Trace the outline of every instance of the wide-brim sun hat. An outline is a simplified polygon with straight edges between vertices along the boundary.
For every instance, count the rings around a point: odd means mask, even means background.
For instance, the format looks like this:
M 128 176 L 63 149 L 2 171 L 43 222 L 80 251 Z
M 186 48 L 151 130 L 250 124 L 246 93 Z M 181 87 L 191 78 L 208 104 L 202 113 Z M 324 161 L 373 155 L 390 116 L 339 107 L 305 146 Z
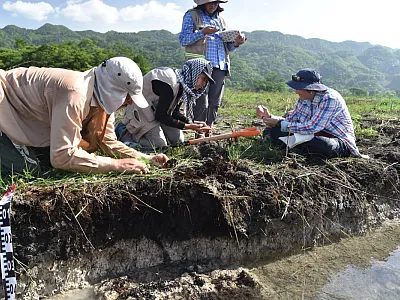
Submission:
M 106 60 L 95 69 L 95 75 L 97 87 L 97 99 L 104 110 L 108 114 L 114 113 L 125 101 L 128 93 L 135 104 L 141 108 L 147 107 L 148 103 L 142 94 L 143 82 L 142 72 L 135 62 L 126 57 L 116 57 Z
M 322 76 L 316 71 L 310 68 L 306 68 L 299 71 L 294 75 L 292 75 L 292 80 L 286 82 L 287 85 L 292 88 L 296 90 L 301 90 L 320 91 L 324 91 L 328 89 L 328 87 L 322 83 Z
M 194 0 L 194 1 L 197 5 L 201 5 L 212 2 L 215 2 L 215 0 Z M 229 1 L 227 0 L 222 0 L 217 2 L 223 3 L 227 3 Z

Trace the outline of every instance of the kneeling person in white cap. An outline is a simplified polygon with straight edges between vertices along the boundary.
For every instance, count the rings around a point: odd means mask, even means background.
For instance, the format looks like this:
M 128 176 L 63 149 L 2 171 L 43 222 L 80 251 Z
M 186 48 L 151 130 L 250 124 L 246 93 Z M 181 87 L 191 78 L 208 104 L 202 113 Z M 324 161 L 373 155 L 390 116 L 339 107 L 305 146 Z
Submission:
M 110 172 L 145 173 L 149 171 L 146 165 L 138 159 L 145 157 L 157 165 L 164 165 L 169 158 L 162 154 L 151 156 L 138 152 L 118 141 L 114 132 L 114 111 L 128 104 L 135 103 L 140 106 L 147 106 L 146 102 L 142 95 L 142 74 L 139 68 L 131 59 L 124 57 L 116 57 L 105 61 L 97 67 L 84 72 L 80 72 L 55 68 L 19 68 L 6 71 L 0 70 L 0 152 L 2 176 L 12 173 L 22 173 L 27 169 L 39 173 L 51 167 L 78 172 L 106 173 Z M 10 153 L 21 153 L 21 159 L 8 159 Z M 100 156 L 93 153 L 98 150 L 108 156 Z

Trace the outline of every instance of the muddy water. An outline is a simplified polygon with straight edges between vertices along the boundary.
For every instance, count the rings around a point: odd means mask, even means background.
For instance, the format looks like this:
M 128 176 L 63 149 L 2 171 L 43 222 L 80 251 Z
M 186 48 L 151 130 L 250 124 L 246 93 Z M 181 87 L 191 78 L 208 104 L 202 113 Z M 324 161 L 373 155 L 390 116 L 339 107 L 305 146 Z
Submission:
M 273 261 L 259 261 L 246 266 L 262 287 L 260 299 L 316 299 L 320 300 L 353 299 L 400 299 L 400 223 L 387 223 L 381 229 L 360 237 L 350 237 L 337 243 L 304 251 L 286 258 L 277 259 Z M 96 299 L 92 288 L 87 290 L 73 291 L 61 296 L 48 298 L 54 300 L 63 300 Z
M 96 298 L 93 288 L 87 288 L 89 289 L 79 290 L 75 290 L 67 292 L 63 294 L 48 298 L 50 300 L 95 300 Z
M 400 223 L 388 223 L 383 228 L 364 236 L 344 239 L 340 242 L 308 251 L 283 259 L 267 263 L 261 266 L 253 268 L 252 272 L 257 275 L 263 287 L 263 298 L 268 299 L 350 299 L 400 299 Z
M 359 268 L 352 265 L 348 266 L 345 270 L 339 273 L 327 284 L 322 289 L 322 293 L 318 299 L 321 300 L 327 300 L 340 298 L 365 299 L 400 299 L 400 247 L 395 251 L 384 261 L 375 261 L 370 268 Z

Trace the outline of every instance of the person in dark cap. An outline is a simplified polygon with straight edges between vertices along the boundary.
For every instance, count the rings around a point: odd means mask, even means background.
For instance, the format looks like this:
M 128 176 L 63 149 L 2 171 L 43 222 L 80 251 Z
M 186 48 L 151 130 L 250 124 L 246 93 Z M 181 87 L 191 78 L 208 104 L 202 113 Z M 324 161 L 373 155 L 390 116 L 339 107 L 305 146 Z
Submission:
M 106 173 L 110 172 L 139 173 L 149 173 L 148 166 L 139 159 L 143 158 L 149 159 L 151 163 L 162 167 L 169 159 L 163 154 L 149 156 L 134 150 L 118 141 L 114 132 L 114 111 L 130 103 L 143 107 L 148 105 L 142 94 L 143 77 L 139 67 L 131 59 L 124 57 L 115 57 L 102 62 L 99 66 L 84 72 L 55 68 L 18 68 L 7 71 L 0 70 L 0 148 L 1 176 L 27 172 L 39 175 L 52 167 L 70 171 L 86 173 Z M 105 156 L 94 154 L 98 151 Z
M 348 108 L 342 96 L 335 90 L 330 88 L 322 83 L 320 74 L 313 69 L 307 68 L 297 72 L 287 84 L 287 85 L 295 90 L 299 97 L 294 109 L 282 117 L 273 116 L 266 107 L 261 105 L 257 107 L 256 114 L 263 119 L 264 123 L 271 128 L 266 128 L 265 135 L 274 145 L 284 147 L 291 145 L 289 141 L 299 141 L 292 146 L 295 152 L 306 155 L 317 155 L 325 158 L 354 156 L 359 157 L 363 157 L 357 148 L 353 125 Z
M 139 146 L 152 149 L 165 146 L 172 144 L 182 143 L 184 139 L 182 130 L 192 130 L 198 133 L 205 133 L 212 129 L 204 122 L 194 120 L 194 109 L 197 99 L 205 93 L 210 83 L 215 84 L 212 75 L 212 67 L 209 61 L 202 58 L 197 58 L 186 61 L 181 69 L 176 69 L 165 67 L 161 67 L 153 69 L 143 77 L 143 94 L 148 103 L 147 107 L 143 108 L 134 103 L 125 107 L 124 124 L 117 124 L 116 131 L 120 141 L 126 144 L 134 147 Z M 180 111 L 184 107 L 185 115 Z

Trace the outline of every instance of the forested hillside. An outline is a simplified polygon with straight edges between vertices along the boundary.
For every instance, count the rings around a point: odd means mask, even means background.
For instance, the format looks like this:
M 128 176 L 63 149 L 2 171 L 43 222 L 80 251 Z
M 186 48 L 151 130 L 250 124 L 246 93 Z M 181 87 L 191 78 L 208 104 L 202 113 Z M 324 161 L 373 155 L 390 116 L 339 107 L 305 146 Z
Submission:
M 289 79 L 291 74 L 300 68 L 311 67 L 320 71 L 326 84 L 340 90 L 349 90 L 361 93 L 370 92 L 374 93 L 389 90 L 400 92 L 400 49 L 395 49 L 350 41 L 337 43 L 319 39 L 307 39 L 297 36 L 283 34 L 279 32 L 253 31 L 246 34 L 248 41 L 232 54 L 232 76 L 227 81 L 228 85 L 235 88 L 248 89 L 280 90 L 285 88 L 284 79 Z M 179 44 L 177 35 L 164 30 L 146 31 L 135 33 L 123 33 L 111 31 L 104 34 L 92 31 L 72 31 L 63 26 L 47 24 L 36 30 L 25 29 L 14 26 L 7 26 L 0 30 L 0 68 L 6 69 L 20 65 L 28 65 L 62 67 L 80 70 L 84 70 L 97 65 L 104 59 L 111 56 L 120 55 L 128 56 L 136 60 L 144 72 L 156 66 L 180 67 L 183 62 L 183 49 Z

